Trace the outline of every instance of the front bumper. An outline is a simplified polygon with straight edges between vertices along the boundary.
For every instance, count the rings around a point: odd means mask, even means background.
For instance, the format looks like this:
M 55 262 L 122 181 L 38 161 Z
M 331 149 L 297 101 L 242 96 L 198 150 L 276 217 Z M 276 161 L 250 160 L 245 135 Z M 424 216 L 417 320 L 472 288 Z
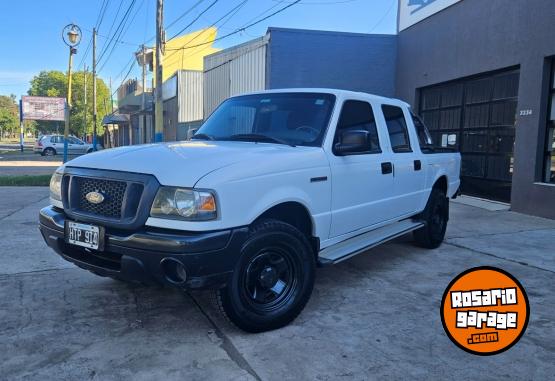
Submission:
M 211 232 L 190 232 L 153 228 L 144 228 L 139 231 L 131 232 L 106 228 L 104 247 L 104 251 L 96 251 L 65 243 L 65 222 L 67 218 L 64 211 L 51 205 L 42 209 L 39 214 L 40 220 L 39 228 L 46 243 L 65 259 L 80 267 L 102 276 L 107 276 L 128 281 L 163 284 L 189 289 L 219 287 L 226 284 L 238 260 L 241 247 L 249 232 L 247 227 Z M 179 261 L 188 273 L 185 282 L 176 282 L 169 277 L 161 261 Z

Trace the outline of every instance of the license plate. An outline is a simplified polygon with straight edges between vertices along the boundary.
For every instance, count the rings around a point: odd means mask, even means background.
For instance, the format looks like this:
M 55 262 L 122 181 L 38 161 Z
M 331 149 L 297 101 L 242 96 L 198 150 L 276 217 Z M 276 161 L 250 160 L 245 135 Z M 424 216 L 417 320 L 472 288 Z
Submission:
M 68 221 L 66 225 L 66 242 L 75 245 L 95 250 L 101 250 L 103 245 L 104 237 L 104 230 L 102 227 Z

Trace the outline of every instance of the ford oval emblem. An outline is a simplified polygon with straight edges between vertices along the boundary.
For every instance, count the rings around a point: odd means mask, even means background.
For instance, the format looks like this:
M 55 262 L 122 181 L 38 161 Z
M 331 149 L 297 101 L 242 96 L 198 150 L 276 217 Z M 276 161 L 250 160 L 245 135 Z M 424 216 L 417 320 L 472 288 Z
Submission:
M 98 204 L 102 203 L 105 199 L 104 195 L 102 193 L 95 191 L 87 193 L 85 197 L 87 201 L 93 204 Z

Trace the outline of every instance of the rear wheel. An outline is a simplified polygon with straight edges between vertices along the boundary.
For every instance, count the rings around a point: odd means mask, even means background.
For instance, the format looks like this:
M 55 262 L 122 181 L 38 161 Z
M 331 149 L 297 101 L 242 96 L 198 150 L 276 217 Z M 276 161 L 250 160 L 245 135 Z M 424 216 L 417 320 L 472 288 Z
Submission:
M 444 191 L 437 188 L 433 188 L 425 209 L 420 216 L 422 221 L 425 223 L 425 226 L 413 232 L 416 243 L 420 246 L 427 248 L 434 249 L 440 246 L 444 239 L 449 216 L 449 201 Z
M 228 286 L 218 290 L 218 301 L 223 313 L 238 327 L 249 332 L 260 332 L 280 328 L 294 320 L 302 310 L 310 297 L 313 288 L 315 272 L 315 258 L 307 238 L 293 226 L 276 220 L 264 220 L 253 226 L 249 237 L 243 246 L 240 258 Z
M 48 147 L 49 148 L 45 148 L 43 152 L 43 156 L 52 156 L 56 155 L 56 152 L 54 148 Z

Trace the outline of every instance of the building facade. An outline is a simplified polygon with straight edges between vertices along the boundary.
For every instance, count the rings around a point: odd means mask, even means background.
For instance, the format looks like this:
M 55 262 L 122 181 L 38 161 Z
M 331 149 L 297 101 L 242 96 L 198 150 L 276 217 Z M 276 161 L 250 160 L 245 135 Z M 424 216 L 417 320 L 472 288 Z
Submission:
M 264 36 L 205 57 L 204 62 L 204 113 L 205 119 L 224 100 L 231 96 L 243 93 L 268 89 L 304 87 L 325 87 L 368 92 L 385 96 L 395 96 L 395 67 L 397 48 L 395 35 L 379 35 L 277 28 L 269 28 Z
M 190 136 L 192 131 L 198 129 L 203 119 L 203 72 L 192 70 L 178 70 L 175 74 L 164 82 L 162 90 L 163 100 L 164 141 L 170 141 L 187 140 Z
M 555 142 L 553 134 L 555 115 L 554 95 L 555 91 L 555 2 L 551 0 L 436 0 L 430 1 L 400 0 L 399 11 L 398 56 L 396 67 L 396 96 L 410 103 L 432 130 L 436 143 L 460 150 L 463 159 L 462 178 L 462 191 L 467 194 L 510 202 L 512 210 L 555 219 Z

